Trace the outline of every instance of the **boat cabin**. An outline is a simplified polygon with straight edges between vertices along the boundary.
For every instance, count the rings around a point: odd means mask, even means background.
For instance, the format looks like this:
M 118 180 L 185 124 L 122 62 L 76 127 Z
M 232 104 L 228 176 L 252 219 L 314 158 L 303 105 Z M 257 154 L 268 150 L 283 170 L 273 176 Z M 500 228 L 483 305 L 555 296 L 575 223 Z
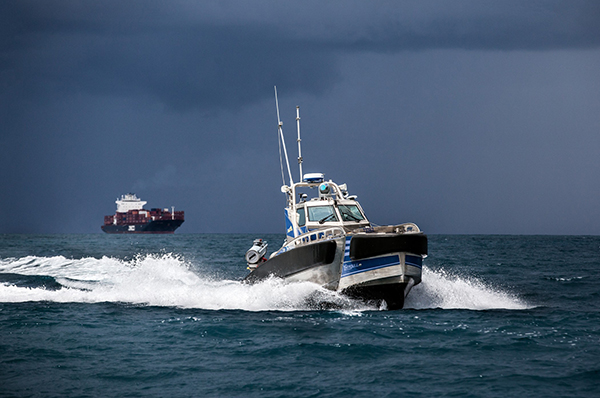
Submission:
M 353 229 L 371 226 L 355 196 L 348 195 L 346 183 L 339 185 L 332 181 L 325 181 L 323 174 L 318 173 L 305 174 L 302 182 L 296 183 L 289 187 L 284 185 L 281 191 L 287 194 L 288 203 L 285 210 L 286 216 L 286 229 L 287 239 L 291 240 L 302 234 L 318 229 L 337 226 L 346 229 Z M 303 191 L 318 190 L 318 196 L 308 199 L 308 195 Z

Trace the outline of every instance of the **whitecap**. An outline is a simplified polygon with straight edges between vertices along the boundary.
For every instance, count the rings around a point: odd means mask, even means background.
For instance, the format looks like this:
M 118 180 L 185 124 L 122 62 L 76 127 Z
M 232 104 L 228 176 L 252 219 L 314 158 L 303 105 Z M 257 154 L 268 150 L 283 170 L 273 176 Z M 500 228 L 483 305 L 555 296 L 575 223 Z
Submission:
M 425 266 L 423 268 L 422 283 L 412 289 L 405 302 L 405 308 L 418 309 L 429 309 L 433 308 L 452 309 L 486 310 L 493 309 L 526 309 L 530 307 L 515 295 L 497 288 L 474 277 L 467 277 L 448 273 L 444 269 L 432 270 Z

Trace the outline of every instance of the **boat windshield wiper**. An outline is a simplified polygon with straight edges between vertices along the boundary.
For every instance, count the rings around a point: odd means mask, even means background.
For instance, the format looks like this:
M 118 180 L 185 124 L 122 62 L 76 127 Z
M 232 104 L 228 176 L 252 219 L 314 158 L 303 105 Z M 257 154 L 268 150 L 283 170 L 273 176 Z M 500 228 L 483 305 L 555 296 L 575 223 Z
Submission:
M 360 221 L 362 220 L 358 218 L 352 214 L 345 212 L 341 211 L 342 215 L 355 221 Z
M 336 216 L 334 215 L 336 214 L 332 213 L 328 215 L 320 220 L 319 219 L 319 224 L 322 224 L 330 219 L 331 218 Z
M 355 221 L 361 221 L 361 219 L 360 219 L 355 216 L 351 214 L 345 213 L 345 217 L 346 216 L 354 220 Z
M 339 206 L 339 209 L 343 217 L 351 218 L 352 220 L 356 221 L 360 221 L 363 220 L 359 218 L 352 214 L 351 210 L 348 209 L 344 206 Z

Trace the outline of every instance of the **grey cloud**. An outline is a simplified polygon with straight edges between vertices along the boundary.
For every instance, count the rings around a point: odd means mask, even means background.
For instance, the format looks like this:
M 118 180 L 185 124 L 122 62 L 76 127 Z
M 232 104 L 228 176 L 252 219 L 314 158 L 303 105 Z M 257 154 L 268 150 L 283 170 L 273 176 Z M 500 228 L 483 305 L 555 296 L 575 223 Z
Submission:
M 16 83 L 4 83 L 16 97 L 39 98 L 62 91 L 123 96 L 145 95 L 174 109 L 233 109 L 265 98 L 264 87 L 276 83 L 290 93 L 322 94 L 339 81 L 339 55 L 359 51 L 391 52 L 446 48 L 486 50 L 537 50 L 596 47 L 600 46 L 600 6 L 597 2 L 579 1 L 521 2 L 441 1 L 413 2 L 306 2 L 299 5 L 288 2 L 257 2 L 250 6 L 245 2 L 212 3 L 180 2 L 107 2 L 34 2 L 5 2 L 0 7 L 3 28 L 0 64 L 3 80 L 12 80 Z
M 294 159 L 295 105 L 302 106 L 304 171 L 321 171 L 334 180 L 345 182 L 359 195 L 374 222 L 388 222 L 392 211 L 399 222 L 413 219 L 431 232 L 569 233 L 598 231 L 597 202 L 598 139 L 600 40 L 598 2 L 586 1 L 252 1 L 5 1 L 0 4 L 0 144 L 6 151 L 0 159 L 0 206 L 11 210 L 0 226 L 4 232 L 99 232 L 99 219 L 113 211 L 113 198 L 133 188 L 150 203 L 170 203 L 187 210 L 183 232 L 280 231 L 282 221 L 273 85 L 277 85 L 289 151 Z

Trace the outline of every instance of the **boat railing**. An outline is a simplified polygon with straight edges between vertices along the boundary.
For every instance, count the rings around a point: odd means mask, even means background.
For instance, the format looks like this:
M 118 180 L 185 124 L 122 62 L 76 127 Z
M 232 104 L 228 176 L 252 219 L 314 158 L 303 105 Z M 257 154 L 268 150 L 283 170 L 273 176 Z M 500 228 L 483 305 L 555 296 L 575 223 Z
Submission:
M 389 225 L 385 226 L 375 225 L 374 224 L 370 227 L 366 227 L 360 232 L 385 234 L 386 233 L 398 233 L 403 234 L 420 233 L 421 231 L 418 226 L 414 223 L 406 223 L 395 225 Z
M 288 250 L 294 247 L 300 246 L 319 241 L 327 240 L 337 238 L 345 235 L 344 228 L 335 226 L 337 227 L 332 227 L 310 231 L 298 236 L 284 245 L 284 249 Z
M 399 225 L 395 225 L 393 228 L 394 228 L 396 233 L 417 233 L 421 232 L 419 228 L 415 223 L 412 223 L 408 222 L 410 223 L 404 223 Z

